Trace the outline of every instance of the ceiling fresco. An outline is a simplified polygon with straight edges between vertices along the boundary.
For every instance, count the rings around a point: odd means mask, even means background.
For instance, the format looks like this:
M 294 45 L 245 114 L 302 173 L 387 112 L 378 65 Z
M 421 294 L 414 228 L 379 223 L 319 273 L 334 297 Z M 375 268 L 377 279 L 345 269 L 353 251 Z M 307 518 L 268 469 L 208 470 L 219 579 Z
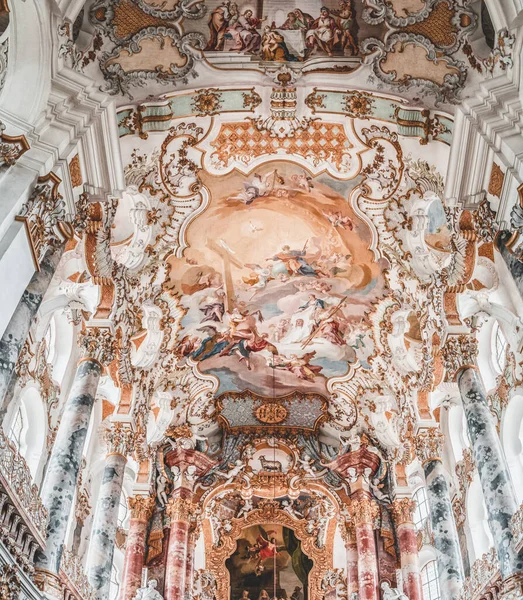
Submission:
M 182 323 L 180 354 L 188 360 L 197 363 L 201 372 L 214 374 L 221 381 L 218 392 L 241 391 L 247 387 L 262 395 L 272 388 L 278 396 L 296 389 L 326 393 L 326 383 L 329 378 L 346 374 L 349 365 L 359 361 L 365 368 L 374 349 L 364 317 L 387 291 L 382 271 L 387 262 L 376 259 L 369 248 L 371 240 L 369 229 L 355 214 L 347 199 L 356 185 L 352 182 L 338 182 L 327 176 L 311 177 L 303 168 L 287 163 L 268 162 L 247 177 L 235 172 L 223 178 L 201 177 L 212 199 L 206 211 L 192 223 L 187 232 L 188 247 L 181 258 L 168 258 L 170 273 L 166 286 L 179 296 L 185 314 Z
M 191 87 L 193 79 L 200 75 L 213 85 L 221 83 L 224 70 L 264 72 L 275 65 L 284 64 L 308 74 L 327 73 L 347 75 L 361 86 L 406 93 L 410 98 L 451 105 L 458 102 L 467 81 L 489 73 L 496 62 L 503 65 L 505 42 L 500 38 L 495 50 L 486 43 L 481 29 L 491 29 L 479 9 L 480 3 L 454 0 L 419 0 L 415 2 L 375 0 L 308 0 L 305 4 L 292 1 L 283 5 L 273 0 L 242 2 L 227 0 L 153 2 L 145 0 L 88 0 L 75 25 L 78 49 L 72 55 L 76 67 L 104 80 L 102 86 L 108 93 L 141 100 L 157 98 L 171 87 Z

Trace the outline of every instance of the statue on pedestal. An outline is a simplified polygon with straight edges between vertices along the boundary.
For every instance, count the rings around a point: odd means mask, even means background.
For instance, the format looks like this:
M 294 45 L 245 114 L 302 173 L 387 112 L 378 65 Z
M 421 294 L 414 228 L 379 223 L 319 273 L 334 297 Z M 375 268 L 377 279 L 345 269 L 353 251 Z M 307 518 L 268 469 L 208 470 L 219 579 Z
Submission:
M 135 596 L 134 600 L 164 600 L 161 594 L 156 590 L 157 584 L 157 580 L 153 579 L 148 581 L 146 586 L 138 589 Z
M 382 596 L 382 600 L 409 600 L 406 594 L 405 594 L 397 588 L 391 588 L 390 584 L 386 581 L 381 583 Z

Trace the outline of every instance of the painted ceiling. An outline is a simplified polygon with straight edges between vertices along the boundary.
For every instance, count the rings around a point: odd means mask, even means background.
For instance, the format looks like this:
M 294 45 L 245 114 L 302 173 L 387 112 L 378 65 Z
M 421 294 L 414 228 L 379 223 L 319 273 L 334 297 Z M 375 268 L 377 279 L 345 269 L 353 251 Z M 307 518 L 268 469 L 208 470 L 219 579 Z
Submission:
M 399 451 L 401 439 L 409 436 L 429 392 L 444 377 L 440 354 L 441 330 L 456 314 L 456 291 L 469 284 L 479 289 L 489 282 L 471 279 L 476 258 L 470 213 L 442 202 L 453 130 L 453 106 L 466 96 L 468 84 L 507 64 L 510 36 L 493 39 L 482 3 L 445 0 L 353 0 L 297 3 L 210 1 L 97 0 L 88 3 L 69 31 L 70 42 L 63 54 L 116 98 L 119 137 L 127 188 L 122 197 L 94 208 L 87 197 L 83 209 L 97 223 L 86 229 L 84 242 L 87 279 L 104 284 L 95 318 L 111 318 L 117 325 L 121 353 L 111 372 L 122 392 L 121 406 L 149 424 L 149 434 L 160 440 L 166 427 L 189 422 L 212 440 L 220 424 L 228 429 L 270 427 L 316 431 L 336 439 L 354 427 L 377 434 L 383 447 Z M 126 384 L 141 381 L 132 399 Z
M 490 72 L 496 62 L 503 62 L 503 49 L 493 56 L 492 24 L 481 3 L 452 0 L 340 0 L 308 0 L 304 3 L 263 0 L 236 2 L 232 0 L 166 0 L 89 0 L 70 31 L 78 51 L 74 57 L 75 63 L 98 79 L 109 93 L 137 100 L 154 99 L 173 88 L 190 88 L 196 85 L 222 85 L 232 72 L 234 80 L 242 73 L 248 78 L 279 64 L 287 64 L 308 74 L 341 76 L 354 87 L 394 91 L 428 103 L 458 104 L 466 83 Z

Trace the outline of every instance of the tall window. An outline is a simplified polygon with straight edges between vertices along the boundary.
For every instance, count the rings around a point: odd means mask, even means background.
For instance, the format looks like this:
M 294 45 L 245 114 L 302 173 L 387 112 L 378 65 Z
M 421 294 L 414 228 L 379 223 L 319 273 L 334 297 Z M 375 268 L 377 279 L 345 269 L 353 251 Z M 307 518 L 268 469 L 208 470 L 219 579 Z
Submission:
M 127 500 L 126 494 L 122 491 L 120 498 L 119 506 L 118 521 L 118 527 L 125 528 L 129 510 Z
M 110 584 L 109 595 L 110 600 L 118 600 L 119 592 L 120 585 L 118 579 L 118 571 L 113 564 L 111 572 Z
M 24 418 L 21 404 L 19 406 L 17 412 L 13 421 L 8 435 L 9 439 L 13 442 L 19 451 L 21 450 L 21 439 L 24 426 Z
M 430 562 L 422 569 L 421 574 L 422 582 L 423 600 L 441 600 L 441 596 L 439 584 L 437 565 L 436 560 Z
M 505 366 L 506 356 L 506 351 L 508 343 L 498 323 L 496 323 L 494 331 L 494 360 L 496 369 L 501 373 L 502 373 Z
M 413 499 L 416 503 L 416 505 L 413 517 L 414 523 L 418 530 L 422 529 L 429 515 L 429 510 L 428 499 L 426 493 L 425 487 L 422 486 L 417 490 L 413 496 Z

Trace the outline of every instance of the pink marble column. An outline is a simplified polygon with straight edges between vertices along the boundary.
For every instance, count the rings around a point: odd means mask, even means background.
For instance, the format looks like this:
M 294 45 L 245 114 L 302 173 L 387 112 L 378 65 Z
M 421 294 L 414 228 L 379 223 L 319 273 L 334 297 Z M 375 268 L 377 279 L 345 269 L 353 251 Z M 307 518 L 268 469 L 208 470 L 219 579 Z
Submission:
M 155 503 L 154 498 L 146 496 L 137 496 L 128 499 L 131 515 L 127 540 L 126 547 L 120 594 L 120 600 L 133 600 L 138 589 L 141 585 L 142 570 L 144 565 L 145 545 L 148 522 L 152 515 Z
M 190 521 L 194 506 L 191 501 L 180 496 L 170 499 L 167 508 L 168 514 L 171 521 L 166 566 L 166 575 L 164 596 L 165 600 L 184 600 L 186 587 L 187 563 L 188 554 Z
M 345 538 L 345 542 L 347 565 L 347 575 L 348 595 L 349 599 L 353 593 L 359 593 L 358 568 L 358 550 L 356 541 L 356 537 L 354 525 L 348 521 L 345 526 L 345 530 L 346 534 Z
M 350 500 L 349 511 L 354 521 L 358 560 L 359 600 L 379 600 L 378 583 L 378 566 L 377 553 L 374 534 L 374 523 L 379 511 L 377 504 L 367 497 L 360 497 L 362 498 Z
M 396 527 L 397 537 L 400 551 L 400 555 L 404 586 L 404 591 L 410 600 L 423 600 L 417 541 L 417 535 L 413 520 L 413 512 L 416 504 L 411 500 L 407 498 L 395 500 L 392 504 L 392 511 Z
M 195 545 L 198 534 L 198 525 L 193 522 L 190 527 L 188 544 L 187 553 L 186 568 L 185 583 L 185 593 L 192 596 L 194 580 L 194 557 Z

